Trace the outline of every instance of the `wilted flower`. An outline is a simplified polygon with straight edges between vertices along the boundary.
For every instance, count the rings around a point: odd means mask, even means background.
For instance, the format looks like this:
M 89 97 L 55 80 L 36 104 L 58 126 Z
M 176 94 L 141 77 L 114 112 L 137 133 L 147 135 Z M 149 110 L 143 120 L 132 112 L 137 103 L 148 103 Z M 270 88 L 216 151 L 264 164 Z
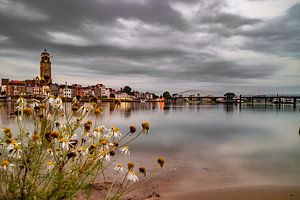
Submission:
M 165 159 L 161 157 L 160 159 L 159 157 L 157 161 L 161 168 L 162 166 L 163 168 L 165 161 Z
M 122 163 L 117 163 L 115 167 L 114 166 L 114 170 L 118 173 L 123 173 L 124 171 L 124 167 Z
M 91 103 L 97 103 L 98 99 L 96 96 L 94 96 L 90 98 L 89 101 Z
M 59 134 L 59 131 L 55 130 L 54 130 L 50 132 L 50 136 L 54 138 L 58 138 Z
M 109 153 L 112 158 L 113 155 L 114 157 L 116 153 L 114 151 L 110 151 Z
M 33 133 L 32 135 L 31 133 L 31 138 L 33 141 L 33 142 L 37 143 L 41 143 L 40 139 L 40 135 L 37 133 Z
M 144 167 L 140 167 L 139 169 L 139 173 L 143 174 L 145 178 L 146 174 L 146 168 Z
M 12 137 L 12 130 L 9 128 L 4 128 L 3 131 L 6 136 L 10 138 Z
M 144 133 L 148 133 L 150 125 L 148 122 L 144 122 L 143 121 L 142 126 Z
M 92 124 L 92 122 L 91 121 L 87 121 L 84 125 L 84 128 L 86 132 L 89 132 L 91 128 Z
M 26 117 L 27 116 L 28 117 L 32 115 L 33 113 L 33 112 L 32 108 L 28 107 L 25 107 L 23 111 Z
M 130 155 L 129 147 L 127 146 L 122 147 L 120 149 L 121 153 L 122 153 L 126 155 Z
M 138 177 L 136 176 L 134 171 L 130 170 L 127 176 L 127 180 L 135 182 L 138 181 Z
M 103 112 L 103 108 L 101 107 L 97 107 L 94 112 L 94 113 L 96 116 L 97 117 Z
M 132 162 L 130 162 L 126 165 L 128 166 L 128 170 L 133 170 L 134 166 L 134 163 Z
M 130 128 L 130 133 L 132 133 L 132 134 L 136 132 L 136 128 L 137 127 L 133 126 L 128 127 Z
M 79 104 L 77 103 L 73 103 L 72 108 L 73 113 L 74 112 L 78 111 L 79 107 Z
M 76 153 L 73 151 L 69 152 L 67 154 L 68 159 L 70 159 L 74 157 L 76 157 Z

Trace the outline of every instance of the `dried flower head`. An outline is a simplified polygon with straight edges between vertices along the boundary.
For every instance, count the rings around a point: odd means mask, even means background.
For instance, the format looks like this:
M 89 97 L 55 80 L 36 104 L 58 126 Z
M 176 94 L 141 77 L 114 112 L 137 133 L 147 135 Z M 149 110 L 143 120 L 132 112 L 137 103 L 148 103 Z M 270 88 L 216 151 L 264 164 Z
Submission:
M 1 166 L 7 166 L 11 163 L 7 160 L 4 160 L 1 162 Z
M 97 103 L 98 99 L 96 96 L 94 96 L 90 98 L 89 101 L 91 103 Z
M 23 113 L 24 111 L 24 115 L 28 117 L 32 115 L 33 113 L 33 109 L 29 107 L 25 107 L 27 108 L 24 108 Z
M 72 107 L 72 111 L 75 112 L 77 112 L 79 108 L 79 104 L 77 103 L 73 103 Z
M 108 145 L 108 141 L 104 139 L 103 138 L 100 142 L 101 145 Z
M 113 151 L 111 151 L 109 152 L 110 156 L 115 156 L 116 153 Z
M 97 144 L 92 144 L 91 146 L 90 144 L 89 150 L 91 151 L 95 150 L 97 146 L 95 145 Z
M 142 125 L 142 126 L 144 133 L 148 133 L 150 126 L 151 125 L 147 122 L 143 122 Z
M 130 162 L 126 165 L 128 166 L 128 170 L 133 170 L 134 166 L 134 163 L 132 162 Z
M 132 134 L 136 132 L 136 127 L 134 126 L 130 126 L 129 129 L 130 129 L 130 133 L 132 133 Z
M 117 142 L 113 142 L 113 146 L 116 147 L 120 146 L 119 145 L 119 143 Z
M 87 121 L 84 125 L 84 129 L 86 132 L 90 131 L 92 124 L 92 122 L 91 121 Z
M 103 112 L 103 108 L 101 107 L 97 107 L 94 112 L 95 116 L 97 116 L 97 117 Z
M 72 151 L 68 153 L 67 154 L 68 159 L 70 159 L 74 157 L 76 157 L 76 153 L 73 151 Z
M 165 160 L 164 158 L 160 157 L 160 159 L 159 157 L 157 161 L 161 168 L 164 166 Z
M 4 130 L 3 131 L 6 136 L 10 138 L 12 137 L 12 130 L 9 128 L 4 128 Z
M 59 131 L 55 130 L 54 130 L 50 132 L 50 136 L 53 138 L 58 138 L 59 134 Z
M 143 174 L 145 178 L 146 174 L 146 168 L 144 167 L 140 167 L 139 169 L 139 173 Z
M 40 139 L 40 135 L 37 133 L 33 133 L 31 137 L 34 142 L 38 142 Z

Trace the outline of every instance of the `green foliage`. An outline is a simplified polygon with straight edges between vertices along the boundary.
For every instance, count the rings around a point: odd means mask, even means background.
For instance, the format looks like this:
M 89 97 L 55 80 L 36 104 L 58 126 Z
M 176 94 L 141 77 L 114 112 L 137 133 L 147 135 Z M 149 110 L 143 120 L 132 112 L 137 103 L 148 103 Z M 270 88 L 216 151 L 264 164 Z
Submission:
M 172 97 L 168 91 L 165 91 L 163 94 L 163 98 L 167 100 L 171 100 L 172 98 Z
M 128 94 L 129 95 L 133 94 L 132 93 L 131 89 L 132 91 L 131 87 L 127 86 L 125 86 L 122 91 L 123 92 Z

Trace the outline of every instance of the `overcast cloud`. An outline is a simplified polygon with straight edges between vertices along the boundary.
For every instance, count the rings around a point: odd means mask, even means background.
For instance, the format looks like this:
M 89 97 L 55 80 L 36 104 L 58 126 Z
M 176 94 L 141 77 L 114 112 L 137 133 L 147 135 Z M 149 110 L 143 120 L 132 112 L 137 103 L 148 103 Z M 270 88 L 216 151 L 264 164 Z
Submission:
M 190 89 L 197 89 L 218 94 L 228 91 L 245 94 L 256 93 L 300 93 L 300 0 L 84 0 L 47 0 L 0 0 L 0 77 L 15 79 L 29 79 L 39 75 L 39 57 L 42 50 L 46 47 L 53 56 L 52 62 L 53 78 L 55 82 L 62 83 L 66 81 L 71 84 L 76 83 L 87 85 L 102 83 L 109 87 L 118 88 L 129 84 L 135 90 L 148 91 L 160 93 L 167 90 L 173 93 Z

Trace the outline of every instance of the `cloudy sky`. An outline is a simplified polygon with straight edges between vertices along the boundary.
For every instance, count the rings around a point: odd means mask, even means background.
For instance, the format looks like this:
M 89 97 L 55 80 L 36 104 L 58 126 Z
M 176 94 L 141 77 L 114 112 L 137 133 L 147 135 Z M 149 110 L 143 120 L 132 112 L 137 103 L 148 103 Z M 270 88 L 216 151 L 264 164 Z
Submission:
M 5 77 L 13 79 L 31 79 L 39 74 L 39 65 L 40 53 L 46 47 L 53 56 L 52 63 L 53 81 L 60 83 L 78 83 L 84 85 L 102 83 L 109 87 L 118 88 L 129 84 L 135 90 L 156 92 L 160 93 L 168 89 L 171 93 L 192 89 L 196 89 L 210 92 L 214 94 L 222 94 L 226 91 L 233 91 L 239 94 L 278 93 L 300 93 L 300 0 L 62 0 L 0 0 L 0 77 Z

